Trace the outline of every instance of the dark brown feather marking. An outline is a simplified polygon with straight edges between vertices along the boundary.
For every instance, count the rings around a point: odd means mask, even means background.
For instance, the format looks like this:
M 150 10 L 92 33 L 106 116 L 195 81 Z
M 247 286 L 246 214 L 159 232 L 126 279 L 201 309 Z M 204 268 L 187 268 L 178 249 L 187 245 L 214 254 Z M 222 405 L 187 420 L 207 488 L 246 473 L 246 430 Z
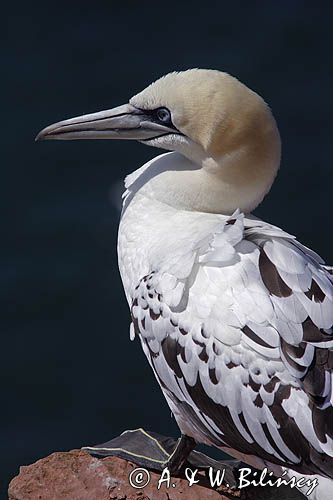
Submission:
M 210 379 L 214 385 L 217 385 L 218 384 L 218 380 L 216 376 L 215 368 L 211 368 L 213 369 L 209 369 L 209 375 Z
M 271 407 L 271 412 L 277 422 L 281 423 L 282 422 L 289 419 L 288 415 L 285 412 L 282 406 L 282 403 L 284 399 L 288 399 L 290 397 L 291 389 L 289 385 L 283 385 L 281 384 L 277 391 L 275 396 L 275 400 L 272 406 Z
M 176 375 L 180 378 L 182 377 L 182 372 L 177 359 L 177 352 L 179 348 L 179 345 L 177 341 L 169 336 L 162 341 L 162 351 L 167 363 Z
M 288 459 L 282 452 L 278 447 L 276 444 L 269 431 L 266 423 L 262 423 L 262 428 L 267 439 L 269 443 L 276 452 L 288 463 Z
M 307 344 L 304 342 L 302 342 L 298 345 L 291 345 L 287 343 L 285 343 L 285 348 L 289 355 L 293 357 L 294 358 L 302 358 L 305 352 Z
M 207 339 L 208 337 L 209 339 L 209 334 L 205 331 L 203 327 L 201 329 L 201 334 L 203 337 Z
M 204 343 L 194 339 L 193 337 L 193 342 L 197 345 L 201 346 L 199 347 L 204 347 L 205 345 Z
M 318 348 L 317 350 L 316 348 L 316 365 L 321 367 L 326 370 L 333 370 L 333 351 L 326 349 L 322 349 Z
M 313 403 L 317 406 L 321 406 L 329 395 L 324 393 L 325 387 L 326 375 L 326 370 L 331 370 L 330 366 L 332 362 L 332 358 L 329 357 L 333 353 L 325 349 L 317 348 L 316 347 L 313 361 L 310 366 L 307 373 L 305 375 L 302 380 L 303 386 L 309 397 Z
M 315 432 L 317 437 L 323 443 L 327 443 L 327 436 L 333 439 L 333 407 L 331 406 L 324 409 L 317 408 L 314 404 L 312 410 L 312 420 Z
M 282 351 L 286 359 L 286 360 L 290 366 L 302 374 L 306 372 L 308 368 L 309 367 L 305 367 L 299 364 L 290 356 L 291 352 L 291 346 L 287 343 L 281 338 L 280 342 L 281 348 Z M 305 348 L 302 352 L 304 353 Z
M 261 386 L 261 384 L 255 382 L 251 376 L 250 374 L 249 379 L 249 380 L 248 384 L 243 384 L 246 385 L 250 385 L 251 388 L 256 392 L 258 392 Z
M 318 453 L 315 449 L 311 448 L 310 451 L 310 463 L 314 465 L 320 472 L 320 474 L 325 476 L 325 475 L 331 478 L 333 477 L 333 458 L 329 456 L 326 454 L 322 454 Z
M 319 302 L 323 302 L 325 298 L 325 294 L 324 293 L 316 282 L 312 279 L 311 285 L 310 288 L 305 294 L 310 300 L 313 300 L 318 303 Z
M 177 344 L 177 356 L 179 353 L 184 363 L 188 362 L 187 361 L 186 357 L 185 356 L 185 348 L 178 343 Z
M 291 391 L 290 386 L 285 386 L 281 385 L 276 393 L 274 403 L 270 408 L 273 416 L 280 426 L 278 432 L 280 433 L 281 437 L 291 451 L 298 457 L 302 457 L 305 463 L 309 463 L 309 443 L 304 437 L 295 423 L 294 419 L 289 416 L 284 410 L 282 406 L 282 402 L 290 397 Z
M 201 411 L 200 413 L 207 424 L 205 428 L 202 422 L 193 409 L 187 402 L 181 401 L 169 390 L 165 386 L 162 381 L 161 385 L 164 386 L 166 391 L 169 396 L 174 402 L 179 411 L 185 415 L 188 421 L 192 423 L 193 427 L 201 430 L 205 436 L 206 435 L 210 442 L 220 447 L 223 442 L 223 436 L 217 432 L 218 439 L 214 434 L 210 432 L 210 426 L 204 414 Z M 216 433 L 216 430 L 213 431 Z
M 249 435 L 253 440 L 254 442 L 253 436 L 245 420 L 243 413 L 241 411 L 238 416 L 241 423 L 244 428 Z
M 280 381 L 275 375 L 268 383 L 263 386 L 266 391 L 266 392 L 270 393 L 274 391 L 276 384 L 280 382 Z
M 213 344 L 213 350 L 216 355 L 220 355 L 222 352 L 221 348 L 219 348 L 217 344 L 214 341 Z
M 256 343 L 264 347 L 271 348 L 273 347 L 271 346 L 267 343 L 260 337 L 253 332 L 246 324 L 242 329 L 243 333 L 252 340 Z
M 158 357 L 160 353 L 159 352 L 155 352 L 151 349 L 150 344 L 150 340 L 145 339 L 145 341 L 150 353 L 151 359 L 156 358 Z
M 264 403 L 263 402 L 263 401 L 260 395 L 258 394 L 254 401 L 255 406 L 262 408 Z
M 283 281 L 278 272 L 274 264 L 272 263 L 263 249 L 260 249 L 259 264 L 259 268 L 262 279 L 266 287 L 270 293 L 278 297 L 287 297 L 291 295 L 292 291 L 287 284 Z
M 161 315 L 159 311 L 159 313 L 155 313 L 152 309 L 149 309 L 150 316 L 152 320 L 156 320 L 159 319 L 160 315 Z
M 331 335 L 327 334 L 318 328 L 312 321 L 309 317 L 302 323 L 303 333 L 303 337 L 304 341 L 309 342 L 324 342 L 326 341 L 333 340 L 333 335 Z
M 199 358 L 206 363 L 207 363 L 209 359 L 207 354 L 206 347 L 205 345 L 199 355 Z

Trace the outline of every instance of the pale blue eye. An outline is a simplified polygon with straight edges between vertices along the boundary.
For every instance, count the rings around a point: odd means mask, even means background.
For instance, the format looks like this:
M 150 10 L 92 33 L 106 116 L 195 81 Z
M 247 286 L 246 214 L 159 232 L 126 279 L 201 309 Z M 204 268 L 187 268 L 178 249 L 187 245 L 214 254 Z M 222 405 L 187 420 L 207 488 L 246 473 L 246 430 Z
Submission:
M 171 115 L 169 110 L 165 108 L 160 108 L 156 111 L 156 115 L 159 121 L 163 123 L 170 123 L 171 121 Z

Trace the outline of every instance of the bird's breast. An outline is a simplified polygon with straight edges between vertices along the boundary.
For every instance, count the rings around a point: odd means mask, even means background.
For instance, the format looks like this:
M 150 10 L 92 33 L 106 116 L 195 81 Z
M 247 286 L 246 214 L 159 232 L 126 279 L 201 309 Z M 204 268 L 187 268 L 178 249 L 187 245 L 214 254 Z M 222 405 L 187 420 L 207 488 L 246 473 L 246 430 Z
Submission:
M 146 197 L 137 193 L 121 217 L 118 235 L 118 254 L 119 268 L 127 298 L 133 297 L 133 291 L 142 277 L 153 271 L 170 272 L 181 279 L 182 272 L 186 272 L 186 262 L 190 265 L 189 261 L 195 254 L 195 249 L 199 241 L 209 238 L 222 223 L 225 216 L 180 210 L 174 208 L 168 205 Z

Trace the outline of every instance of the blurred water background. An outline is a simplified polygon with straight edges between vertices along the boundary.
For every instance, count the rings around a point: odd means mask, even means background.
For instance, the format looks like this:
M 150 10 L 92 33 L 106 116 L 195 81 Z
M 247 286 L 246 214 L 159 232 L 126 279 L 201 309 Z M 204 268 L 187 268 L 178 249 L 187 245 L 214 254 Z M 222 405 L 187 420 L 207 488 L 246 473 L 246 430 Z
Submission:
M 34 136 L 44 126 L 62 119 L 119 105 L 156 78 L 170 71 L 193 67 L 216 68 L 230 72 L 263 96 L 272 108 L 279 125 L 283 142 L 282 168 L 273 189 L 255 214 L 295 234 L 333 265 L 331 205 L 333 173 L 332 158 L 332 6 L 331 2 L 276 1 L 220 2 L 202 1 L 166 2 L 110 1 L 82 2 L 10 2 L 3 9 L 5 43 L 1 47 L 2 84 L 1 129 L 1 199 L 3 206 L 0 253 L 1 333 L 0 391 L 2 406 L 0 417 L 0 479 L 3 498 L 9 479 L 16 475 L 19 467 L 57 450 L 66 450 L 105 441 L 126 429 L 140 426 L 166 434 L 177 435 L 178 431 L 138 343 L 129 341 L 129 315 L 117 268 L 116 242 L 122 177 L 159 152 L 136 143 L 93 141 L 34 143 Z

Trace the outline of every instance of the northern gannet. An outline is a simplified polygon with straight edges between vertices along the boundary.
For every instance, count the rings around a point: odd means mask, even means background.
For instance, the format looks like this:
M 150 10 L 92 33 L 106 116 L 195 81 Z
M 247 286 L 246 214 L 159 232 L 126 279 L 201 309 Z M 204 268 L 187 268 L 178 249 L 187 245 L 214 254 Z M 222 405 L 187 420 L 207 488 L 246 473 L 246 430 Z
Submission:
M 290 234 L 251 215 L 271 187 L 280 165 L 280 138 L 276 123 L 269 108 L 261 97 L 228 74 L 213 70 L 193 69 L 164 76 L 130 99 L 129 103 L 113 109 L 69 119 L 50 126 L 40 132 L 38 139 L 134 139 L 148 145 L 171 151 L 156 157 L 126 177 L 118 242 L 119 267 L 132 318 L 131 338 L 138 336 L 152 369 L 182 433 L 177 450 L 168 465 L 177 471 L 196 442 L 212 445 L 260 470 L 266 467 L 278 476 L 284 473 L 290 476 L 317 475 L 320 483 L 309 496 L 318 500 L 333 498 L 333 335 L 333 272 L 317 254 L 300 243 Z

